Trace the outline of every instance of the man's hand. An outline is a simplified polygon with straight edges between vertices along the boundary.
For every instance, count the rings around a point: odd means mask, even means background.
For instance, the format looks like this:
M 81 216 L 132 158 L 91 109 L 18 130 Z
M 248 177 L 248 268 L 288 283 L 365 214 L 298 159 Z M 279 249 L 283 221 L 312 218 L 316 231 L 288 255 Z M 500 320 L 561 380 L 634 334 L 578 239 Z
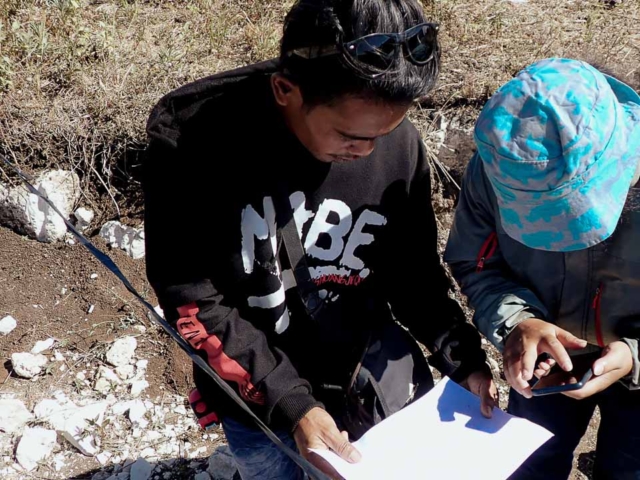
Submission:
M 484 417 L 491 419 L 493 408 L 499 406 L 499 396 L 497 388 L 494 382 L 490 367 L 472 373 L 463 381 L 459 384 L 472 393 L 480 397 L 481 401 L 481 412 Z
M 324 449 L 331 450 L 345 460 L 351 463 L 357 463 L 361 458 L 361 454 L 349 443 L 347 432 L 340 432 L 331 416 L 323 409 L 316 407 L 308 412 L 300 421 L 294 432 L 294 438 L 300 454 L 325 473 L 333 478 L 341 478 L 333 468 L 321 457 L 313 453 L 309 449 Z
M 592 367 L 594 376 L 591 380 L 586 383 L 584 387 L 578 390 L 570 392 L 562 392 L 568 396 L 577 399 L 583 399 L 595 394 L 605 389 L 631 372 L 633 367 L 633 358 L 632 353 L 629 347 L 625 342 L 617 341 L 610 344 L 604 349 L 600 358 L 594 362 Z
M 524 321 L 514 328 L 507 338 L 503 355 L 505 376 L 508 382 L 514 389 L 527 398 L 532 398 L 531 389 L 528 382 L 532 379 L 535 370 L 537 374 L 541 366 L 536 364 L 536 360 L 541 353 L 548 353 L 563 370 L 570 371 L 573 367 L 566 348 L 577 349 L 586 347 L 587 342 L 576 337 L 567 331 L 542 320 L 532 318 Z

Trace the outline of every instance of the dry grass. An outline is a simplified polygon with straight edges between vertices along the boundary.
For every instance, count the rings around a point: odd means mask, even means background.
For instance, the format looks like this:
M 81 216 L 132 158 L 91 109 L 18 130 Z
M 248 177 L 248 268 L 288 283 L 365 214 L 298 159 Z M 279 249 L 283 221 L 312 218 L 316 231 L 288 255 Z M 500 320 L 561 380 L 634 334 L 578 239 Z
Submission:
M 275 56 L 282 20 L 293 0 L 283 2 L 272 0 L 95 1 L 83 0 L 0 0 L 0 152 L 7 153 L 28 170 L 51 166 L 76 169 L 83 179 L 87 201 L 104 216 L 139 216 L 141 204 L 137 180 L 140 153 L 145 143 L 144 126 L 150 108 L 161 96 L 177 86 L 215 72 Z M 429 102 L 414 116 L 425 134 L 431 131 L 435 110 L 463 126 L 470 124 L 482 103 L 496 88 L 529 62 L 548 56 L 572 56 L 609 64 L 628 82 L 638 75 L 640 5 L 630 0 L 612 9 L 599 0 L 531 0 L 521 5 L 505 0 L 433 0 L 424 6 L 431 17 L 442 24 L 444 52 L 442 77 Z

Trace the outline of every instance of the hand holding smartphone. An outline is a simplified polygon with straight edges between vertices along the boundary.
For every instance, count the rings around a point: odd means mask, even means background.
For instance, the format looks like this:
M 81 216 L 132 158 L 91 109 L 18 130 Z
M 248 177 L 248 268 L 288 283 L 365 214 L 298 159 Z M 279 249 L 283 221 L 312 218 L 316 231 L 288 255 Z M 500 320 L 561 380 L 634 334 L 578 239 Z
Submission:
M 549 373 L 536 381 L 532 386 L 531 391 L 533 396 L 540 396 L 578 390 L 582 388 L 593 376 L 592 365 L 596 358 L 588 354 L 572 358 L 573 370 L 568 372 L 563 370 L 557 364 L 552 368 Z

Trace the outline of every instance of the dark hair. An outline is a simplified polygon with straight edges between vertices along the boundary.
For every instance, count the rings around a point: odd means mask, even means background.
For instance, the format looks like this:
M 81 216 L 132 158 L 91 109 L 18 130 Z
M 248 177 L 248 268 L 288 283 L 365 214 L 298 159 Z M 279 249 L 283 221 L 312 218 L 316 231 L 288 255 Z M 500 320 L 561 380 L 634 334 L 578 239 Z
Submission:
M 281 46 L 280 61 L 282 72 L 300 87 L 306 105 L 326 104 L 344 96 L 353 96 L 391 103 L 408 103 L 427 94 L 435 84 L 439 72 L 440 52 L 439 45 L 433 60 L 422 66 L 415 65 L 400 55 L 393 68 L 393 72 L 374 79 L 365 79 L 348 66 L 340 54 L 310 59 L 287 54 L 298 48 L 337 45 L 340 37 L 340 26 L 343 32 L 342 41 L 346 42 L 373 33 L 387 33 L 400 32 L 426 21 L 423 9 L 416 0 L 298 0 L 286 17 Z

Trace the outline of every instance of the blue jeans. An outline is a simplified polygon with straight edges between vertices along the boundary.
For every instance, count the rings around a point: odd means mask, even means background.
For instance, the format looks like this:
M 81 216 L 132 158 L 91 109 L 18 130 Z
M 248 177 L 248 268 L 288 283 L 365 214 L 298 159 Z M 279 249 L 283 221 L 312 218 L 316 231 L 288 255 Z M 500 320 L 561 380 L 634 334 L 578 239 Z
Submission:
M 508 412 L 514 415 L 525 418 L 546 428 L 556 435 L 539 449 L 511 476 L 509 480 L 567 480 L 571 471 L 574 451 L 587 429 L 596 406 L 600 408 L 601 422 L 599 427 L 593 478 L 597 480 L 611 479 L 620 480 L 640 480 L 640 391 L 631 392 L 619 384 L 614 384 L 606 390 L 586 399 L 578 401 L 561 394 L 557 394 L 526 399 L 512 389 L 510 394 Z
M 306 478 L 302 470 L 288 457 L 259 429 L 247 426 L 228 417 L 222 419 L 222 426 L 231 451 L 237 464 L 239 472 L 243 480 L 302 480 Z M 291 434 L 283 431 L 274 431 L 281 441 L 295 451 L 298 450 Z

